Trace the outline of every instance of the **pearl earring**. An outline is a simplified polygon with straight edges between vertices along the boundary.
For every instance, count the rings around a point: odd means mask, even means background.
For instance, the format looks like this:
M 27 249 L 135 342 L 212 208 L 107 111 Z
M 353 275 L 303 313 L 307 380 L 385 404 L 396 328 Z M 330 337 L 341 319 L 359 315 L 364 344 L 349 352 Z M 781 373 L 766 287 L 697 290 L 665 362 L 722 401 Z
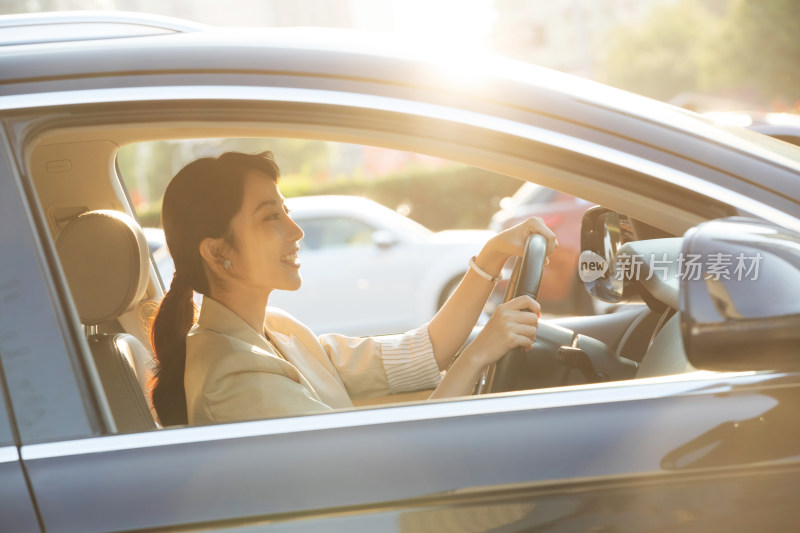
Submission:
M 228 269 L 230 269 L 231 265 L 231 261 L 227 259 L 223 261 L 223 268 Z

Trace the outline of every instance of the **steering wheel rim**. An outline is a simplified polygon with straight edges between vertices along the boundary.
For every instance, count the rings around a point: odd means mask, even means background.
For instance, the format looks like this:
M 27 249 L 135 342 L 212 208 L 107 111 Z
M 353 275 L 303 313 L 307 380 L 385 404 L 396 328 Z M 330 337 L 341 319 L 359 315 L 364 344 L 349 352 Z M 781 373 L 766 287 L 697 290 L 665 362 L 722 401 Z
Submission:
M 528 295 L 537 300 L 544 268 L 546 256 L 546 240 L 542 235 L 534 234 L 526 239 L 522 257 L 517 259 L 514 270 L 509 280 L 509 284 L 504 301 L 508 301 L 522 295 Z M 491 392 L 497 362 L 486 367 L 483 371 L 473 394 L 478 395 Z M 507 357 L 521 348 L 515 348 L 506 353 L 501 359 Z

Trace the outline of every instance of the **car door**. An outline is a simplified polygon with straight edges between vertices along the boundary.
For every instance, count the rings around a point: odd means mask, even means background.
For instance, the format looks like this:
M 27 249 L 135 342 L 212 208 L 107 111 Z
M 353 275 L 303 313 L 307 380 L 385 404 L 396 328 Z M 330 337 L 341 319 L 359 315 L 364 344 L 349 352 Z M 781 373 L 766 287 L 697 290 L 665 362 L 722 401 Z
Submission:
M 116 434 L 66 286 L 28 176 L 9 168 L 2 204 L 15 206 L 1 232 L 13 261 L 4 258 L 3 268 L 12 273 L 1 282 L 21 280 L 2 320 L 18 344 L 0 346 L 11 408 L 19 431 L 19 454 L 46 531 L 122 531 L 166 528 L 264 530 L 439 530 L 464 524 L 479 530 L 626 528 L 633 530 L 746 526 L 789 527 L 796 515 L 800 448 L 791 414 L 796 412 L 798 388 L 796 374 L 705 374 L 562 388 L 478 398 L 203 427 L 169 428 L 134 434 Z M 618 177 L 622 167 L 601 168 L 595 161 L 569 153 L 570 163 Z M 643 171 L 637 170 L 637 194 L 655 194 Z M 256 103 L 247 101 L 248 121 L 256 114 Z M 148 107 L 136 101 L 137 118 Z M 488 133 L 479 140 L 491 147 Z M 202 105 L 211 110 L 211 94 Z
M 12 510 L 22 530 L 36 529 L 30 502 L 19 490 L 25 474 L 43 528 L 49 532 L 129 531 L 181 527 L 185 530 L 236 529 L 242 531 L 389 531 L 492 530 L 661 529 L 730 530 L 737 527 L 788 530 L 794 523 L 800 478 L 800 429 L 795 415 L 800 394 L 796 375 L 749 373 L 687 376 L 546 390 L 510 395 L 202 427 L 170 428 L 135 434 L 115 433 L 62 277 L 34 201 L 14 185 L 26 182 L 6 164 L 3 168 L 1 240 L 15 261 L 2 260 L 3 314 L 0 354 L 8 390 L 8 404 L 17 426 L 21 465 L 15 447 L 5 446 L 3 510 Z
M 31 238 L 33 233 L 21 201 L 13 166 L 4 148 L 0 153 L 0 260 L 0 530 L 11 532 L 40 531 L 40 524 L 37 517 L 35 497 L 29 484 L 29 477 L 20 458 L 19 447 L 25 438 L 37 430 L 29 424 L 27 414 L 35 410 L 38 421 L 70 431 L 70 422 L 57 420 L 62 413 L 41 409 L 37 389 L 42 383 L 35 384 L 20 373 L 21 362 L 36 367 L 35 355 L 56 349 L 56 346 L 36 334 L 37 324 L 52 325 L 53 311 L 51 301 L 40 307 L 46 294 L 41 283 L 40 268 Z M 65 405 L 76 399 L 65 394 L 61 397 Z M 64 371 L 56 363 L 50 368 L 53 372 Z M 6 146 L 5 137 L 0 132 L 0 146 Z M 13 399 L 20 403 L 15 408 Z
M 568 530 L 604 526 L 633 529 L 690 526 L 704 530 L 743 524 L 788 527 L 796 512 L 800 447 L 795 416 L 799 389 L 795 375 L 706 375 L 568 388 L 482 398 L 201 427 L 170 428 L 135 434 L 115 433 L 57 260 L 26 178 L 4 166 L 2 238 L 15 260 L 3 259 L 3 343 L 0 347 L 10 406 L 19 432 L 20 456 L 43 528 L 50 532 L 126 531 L 181 527 L 187 530 L 224 529 L 290 531 L 372 530 L 415 531 L 465 525 L 477 530 L 546 528 Z
M 440 531 L 444 529 L 486 531 L 504 527 L 514 532 L 539 528 L 567 531 L 606 527 L 626 530 L 690 528 L 700 531 L 729 531 L 742 524 L 761 529 L 788 531 L 794 523 L 799 480 L 795 424 L 784 426 L 798 399 L 797 386 L 764 395 L 756 382 L 735 378 L 682 383 L 666 383 L 579 391 L 547 392 L 522 396 L 402 407 L 197 428 L 167 429 L 144 434 L 107 436 L 25 446 L 23 453 L 47 531 L 119 531 L 182 526 L 187 530 L 237 529 L 244 531 Z
M 0 521 L 3 531 L 10 533 L 40 531 L 40 525 L 38 521 L 34 503 L 15 441 L 11 423 L 7 417 L 11 414 L 6 398 L 7 394 L 4 381 L 0 370 L 0 503 Z M 0 335 L 8 335 L 7 331 L 3 329 L 2 315 L 0 315 Z M 0 346 L 4 341 L 0 340 Z
M 138 434 L 115 434 L 59 267 L 26 182 L 3 158 L 0 233 L 4 247 L 0 285 L 3 289 L 0 352 L 8 393 L 6 406 L 17 424 L 21 465 L 0 420 L 4 498 L 1 513 L 15 517 L 7 522 L 27 531 L 36 529 L 30 497 L 34 499 L 43 530 L 51 532 L 127 531 L 181 527 L 186 530 L 233 529 L 244 531 L 415 531 L 470 528 L 474 530 L 585 529 L 589 527 L 722 530 L 742 525 L 788 529 L 793 522 L 800 479 L 800 433 L 795 415 L 800 393 L 796 376 L 739 374 L 686 377 L 548 390 L 512 395 L 202 427 L 162 429 Z M 26 476 L 30 492 L 20 492 Z

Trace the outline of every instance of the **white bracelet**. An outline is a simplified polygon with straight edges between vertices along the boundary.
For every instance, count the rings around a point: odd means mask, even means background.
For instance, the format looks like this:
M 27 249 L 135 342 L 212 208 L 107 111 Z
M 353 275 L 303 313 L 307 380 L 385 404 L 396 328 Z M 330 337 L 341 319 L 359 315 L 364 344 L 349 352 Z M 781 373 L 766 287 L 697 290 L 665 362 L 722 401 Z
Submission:
M 480 276 L 488 281 L 493 282 L 491 283 L 496 283 L 500 280 L 500 276 L 493 276 L 483 270 L 479 267 L 477 265 L 475 261 L 477 256 L 472 256 L 469 261 L 469 267 L 474 271 Z

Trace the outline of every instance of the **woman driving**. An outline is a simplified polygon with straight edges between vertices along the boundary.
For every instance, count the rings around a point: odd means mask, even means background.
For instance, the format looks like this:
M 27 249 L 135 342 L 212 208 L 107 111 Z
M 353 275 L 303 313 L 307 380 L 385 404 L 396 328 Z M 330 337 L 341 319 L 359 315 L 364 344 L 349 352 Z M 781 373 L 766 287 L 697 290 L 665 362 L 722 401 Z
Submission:
M 157 365 L 152 392 L 153 403 L 162 425 L 205 424 L 296 415 L 352 407 L 352 399 L 377 397 L 412 390 L 435 389 L 431 398 L 469 395 L 484 368 L 515 347 L 530 348 L 536 335 L 540 305 L 529 296 L 521 296 L 499 306 L 483 329 L 454 362 L 450 363 L 471 332 L 507 258 L 521 254 L 527 236 L 537 232 L 547 239 L 547 255 L 556 247 L 555 235 L 538 219 L 531 219 L 489 238 L 454 292 L 429 323 L 401 335 L 353 338 L 333 334 L 318 336 L 287 313 L 267 306 L 272 290 L 297 290 L 302 286 L 297 253 L 304 233 L 291 219 L 276 184 L 280 173 L 271 152 L 255 155 L 230 152 L 215 158 L 202 158 L 187 165 L 171 180 L 163 199 L 162 224 L 175 267 L 175 275 L 152 323 L 151 338 Z M 193 290 L 204 296 L 196 324 Z

